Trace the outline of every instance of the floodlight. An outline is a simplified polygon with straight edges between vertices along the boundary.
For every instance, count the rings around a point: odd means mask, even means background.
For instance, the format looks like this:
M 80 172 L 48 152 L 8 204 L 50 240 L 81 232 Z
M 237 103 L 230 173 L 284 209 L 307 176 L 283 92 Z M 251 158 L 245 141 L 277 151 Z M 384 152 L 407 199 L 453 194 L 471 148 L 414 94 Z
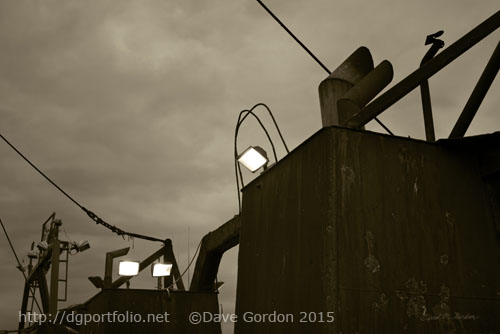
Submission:
M 155 277 L 159 277 L 170 276 L 172 267 L 172 264 L 170 263 L 157 263 L 152 265 L 152 276 Z
M 261 147 L 257 146 L 251 146 L 246 149 L 243 153 L 238 156 L 237 160 L 241 163 L 253 173 L 263 166 L 265 169 L 269 160 L 267 157 L 267 153 Z
M 45 251 L 48 249 L 48 243 L 46 241 L 42 241 L 38 243 L 37 246 L 40 250 Z
M 86 250 L 90 249 L 90 245 L 88 241 L 81 241 L 77 243 L 74 243 L 74 245 L 78 251 L 78 252 L 82 252 Z
M 27 253 L 28 258 L 33 259 L 39 258 L 38 257 L 38 253 L 35 251 L 32 250 Z
M 134 276 L 138 275 L 139 269 L 139 262 L 133 261 L 121 261 L 119 264 L 119 275 L 124 276 Z

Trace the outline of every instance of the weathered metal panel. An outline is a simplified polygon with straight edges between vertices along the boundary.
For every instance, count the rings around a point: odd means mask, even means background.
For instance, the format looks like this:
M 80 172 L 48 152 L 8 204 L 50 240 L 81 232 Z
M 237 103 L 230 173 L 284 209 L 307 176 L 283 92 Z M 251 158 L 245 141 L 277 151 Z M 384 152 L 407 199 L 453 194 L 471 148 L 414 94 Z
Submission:
M 336 195 L 333 191 L 335 161 L 332 149 L 330 130 L 319 133 L 297 149 L 246 187 L 243 194 L 242 221 L 238 266 L 238 278 L 236 312 L 239 319 L 235 326 L 235 333 L 325 333 L 331 331 L 336 323 L 299 323 L 300 311 L 334 311 L 333 303 L 336 299 L 335 252 L 335 217 L 333 207 Z M 246 314 L 292 314 L 294 321 L 281 323 L 246 322 L 244 318 Z
M 302 333 L 307 331 L 317 333 L 491 333 L 500 331 L 500 245 L 495 232 L 494 196 L 490 198 L 483 182 L 477 157 L 465 151 L 452 150 L 443 145 L 335 127 L 323 129 L 244 189 L 238 275 L 237 312 L 240 321 L 236 325 L 236 333 Z M 241 321 L 245 312 L 295 314 L 293 323 L 258 323 Z M 300 312 L 322 312 L 325 321 L 326 312 L 335 312 L 335 322 L 300 323 Z
M 118 333 L 122 334 L 151 333 L 221 333 L 220 322 L 209 322 L 196 325 L 190 323 L 189 318 L 190 312 L 209 312 L 213 314 L 218 314 L 218 302 L 216 293 L 198 293 L 183 291 L 148 290 L 128 289 L 105 289 L 86 303 L 83 315 L 98 315 L 101 321 L 91 321 L 78 329 L 81 334 L 109 334 Z M 118 321 L 118 315 L 123 315 L 127 321 Z M 103 315 L 110 314 L 103 322 Z M 139 318 L 139 314 L 141 321 L 135 321 Z M 152 316 L 156 316 L 153 322 Z M 116 314 L 113 319 L 113 313 Z

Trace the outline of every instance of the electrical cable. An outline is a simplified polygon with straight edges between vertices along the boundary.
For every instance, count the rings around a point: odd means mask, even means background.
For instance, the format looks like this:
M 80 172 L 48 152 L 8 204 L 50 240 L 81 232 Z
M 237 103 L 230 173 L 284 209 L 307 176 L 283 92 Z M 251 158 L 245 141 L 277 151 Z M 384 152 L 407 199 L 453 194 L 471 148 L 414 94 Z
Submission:
M 289 150 L 287 145 L 283 137 L 279 127 L 275 119 L 273 114 L 268 106 L 264 103 L 257 103 L 251 110 L 259 106 L 261 106 L 265 107 L 269 114 L 273 122 L 281 140 L 287 152 L 288 155 L 289 151 Z
M 268 112 L 274 124 L 280 138 L 288 155 L 289 151 L 287 144 L 284 139 L 280 129 L 270 108 L 264 103 L 258 103 L 249 110 L 242 110 L 239 114 L 235 130 L 234 150 L 235 160 L 235 172 L 237 191 L 239 211 L 241 214 L 241 207 L 240 184 L 241 181 L 241 187 L 244 187 L 244 183 L 242 174 L 240 166 L 237 160 L 238 155 L 237 146 L 237 140 L 239 129 L 244 120 L 250 115 L 254 116 L 265 133 L 271 145 L 273 152 L 274 157 L 276 162 L 278 161 L 276 152 L 274 144 L 267 130 L 263 124 L 260 119 L 253 111 L 255 109 L 260 106 L 264 107 Z M 243 114 L 246 114 L 242 117 L 242 116 Z
M 306 45 L 297 37 L 293 33 L 267 6 L 260 0 L 257 1 L 275 21 L 294 39 L 312 58 L 330 75 L 332 73 L 319 59 Z M 373 118 L 386 130 L 389 134 L 394 135 L 377 117 Z
M 239 129 L 244 119 L 250 114 L 254 116 L 266 134 L 270 142 L 276 162 L 277 162 L 277 157 L 274 145 L 271 139 L 269 134 L 260 120 L 256 114 L 252 112 L 253 108 L 249 110 L 244 110 L 240 112 L 238 117 L 237 124 L 235 129 L 234 148 L 234 156 L 235 170 L 237 191 L 238 201 L 239 213 L 241 213 L 241 207 L 240 184 L 240 178 L 241 180 L 241 185 L 243 188 L 243 179 L 240 167 L 238 161 L 237 140 Z M 247 114 L 241 119 L 242 114 L 246 112 Z
M 273 142 L 267 130 L 264 126 L 262 122 L 256 114 L 252 111 L 254 108 L 250 109 L 252 110 L 247 110 L 241 111 L 239 116 L 238 119 L 238 123 L 236 127 L 235 138 L 235 147 L 236 150 L 237 141 L 237 136 L 241 125 L 248 115 L 252 115 L 257 120 L 259 124 L 262 128 L 266 135 L 269 141 L 272 148 L 274 158 L 276 163 L 278 161 L 275 147 Z M 246 113 L 246 115 L 241 118 L 242 113 Z M 235 154 L 236 153 L 238 152 L 235 150 Z
M 253 111 L 257 107 L 264 104 L 259 103 L 255 105 L 249 110 L 243 110 L 239 113 L 237 122 L 235 130 L 234 145 L 234 155 L 235 171 L 237 191 L 239 213 L 241 213 L 241 207 L 240 184 L 241 179 L 241 187 L 245 186 L 244 185 L 243 178 L 240 167 L 238 161 L 237 139 L 239 131 L 241 125 L 248 115 L 252 115 L 258 122 L 261 127 L 265 133 L 269 141 L 272 148 L 274 157 L 276 162 L 278 161 L 276 152 L 274 144 L 267 130 L 263 124 L 260 119 Z M 277 125 L 272 114 L 268 108 L 272 118 L 276 125 Z M 282 139 L 281 132 L 279 131 L 279 127 L 277 127 L 279 134 Z M 283 142 L 288 153 L 288 149 L 283 139 Z M 246 113 L 243 117 L 241 116 Z
M 166 288 L 167 290 L 171 288 L 173 288 L 174 284 L 175 284 L 180 280 L 181 280 L 192 264 L 198 253 L 200 249 L 202 242 L 202 240 L 201 240 L 198 245 L 196 250 L 192 258 L 188 264 L 188 265 L 181 275 L 168 287 Z M 188 288 L 189 290 L 189 287 Z
M 122 237 L 127 236 L 151 241 L 164 242 L 166 240 L 135 233 L 127 232 L 117 227 L 106 222 L 93 212 L 87 209 L 66 192 L 44 173 L 25 156 L 12 144 L 0 133 L 0 137 L 20 156 L 32 167 L 49 182 L 83 211 L 97 224 L 102 225 Z
M 4 232 L 8 242 L 17 262 L 21 272 L 25 280 L 25 283 L 28 284 L 30 290 L 33 296 L 33 300 L 34 300 L 37 306 L 40 313 L 42 309 L 39 304 L 36 298 L 35 293 L 30 284 L 26 275 L 22 270 L 22 266 L 16 252 L 8 234 L 2 221 L 0 217 L 0 223 Z

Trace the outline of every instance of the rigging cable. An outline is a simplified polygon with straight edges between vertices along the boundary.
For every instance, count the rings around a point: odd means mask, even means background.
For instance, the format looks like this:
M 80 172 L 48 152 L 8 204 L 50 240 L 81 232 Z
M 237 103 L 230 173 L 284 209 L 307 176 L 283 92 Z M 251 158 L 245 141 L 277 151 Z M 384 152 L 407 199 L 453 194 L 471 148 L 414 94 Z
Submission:
M 102 225 L 122 237 L 127 236 L 152 241 L 165 242 L 165 240 L 149 236 L 139 234 L 135 233 L 127 232 L 117 227 L 106 222 L 93 212 L 89 210 L 83 206 L 71 196 L 60 187 L 44 173 L 25 156 L 12 144 L 0 133 L 0 137 L 20 156 L 32 167 L 49 182 L 83 211 L 97 224 Z
M 332 73 L 314 54 L 299 38 L 295 36 L 287 26 L 268 8 L 261 0 L 256 0 L 266 11 L 294 40 L 313 58 L 329 75 Z M 376 116 L 375 118 L 376 122 L 386 130 L 389 134 L 394 135 Z

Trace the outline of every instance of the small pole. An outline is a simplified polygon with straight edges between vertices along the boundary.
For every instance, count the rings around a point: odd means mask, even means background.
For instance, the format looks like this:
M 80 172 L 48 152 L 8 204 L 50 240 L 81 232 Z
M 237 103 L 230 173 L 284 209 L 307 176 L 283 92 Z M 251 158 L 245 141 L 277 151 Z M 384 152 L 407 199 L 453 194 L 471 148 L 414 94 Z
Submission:
M 428 80 L 424 80 L 420 86 L 422 105 L 423 111 L 424 123 L 426 136 L 426 140 L 430 142 L 435 142 L 435 132 L 434 128 L 431 101 L 429 85 Z
M 59 228 L 61 224 L 62 224 L 60 220 L 55 220 L 54 225 L 51 246 L 51 259 L 51 271 L 50 290 L 49 313 L 52 318 L 57 314 L 59 285 L 59 268 L 60 246 L 60 242 L 58 238 L 59 234 Z
M 162 289 L 162 277 L 158 277 L 158 284 L 157 289 L 160 290 Z
M 433 119 L 431 100 L 430 93 L 429 84 L 427 78 L 421 82 L 420 87 L 425 129 L 427 141 L 431 142 L 435 142 L 435 133 Z M 425 45 L 432 44 L 431 48 L 430 48 L 421 61 L 420 66 L 424 65 L 427 62 L 431 59 L 437 54 L 438 50 L 444 46 L 444 42 L 436 38 L 443 34 L 442 30 L 427 36 L 426 39 Z

